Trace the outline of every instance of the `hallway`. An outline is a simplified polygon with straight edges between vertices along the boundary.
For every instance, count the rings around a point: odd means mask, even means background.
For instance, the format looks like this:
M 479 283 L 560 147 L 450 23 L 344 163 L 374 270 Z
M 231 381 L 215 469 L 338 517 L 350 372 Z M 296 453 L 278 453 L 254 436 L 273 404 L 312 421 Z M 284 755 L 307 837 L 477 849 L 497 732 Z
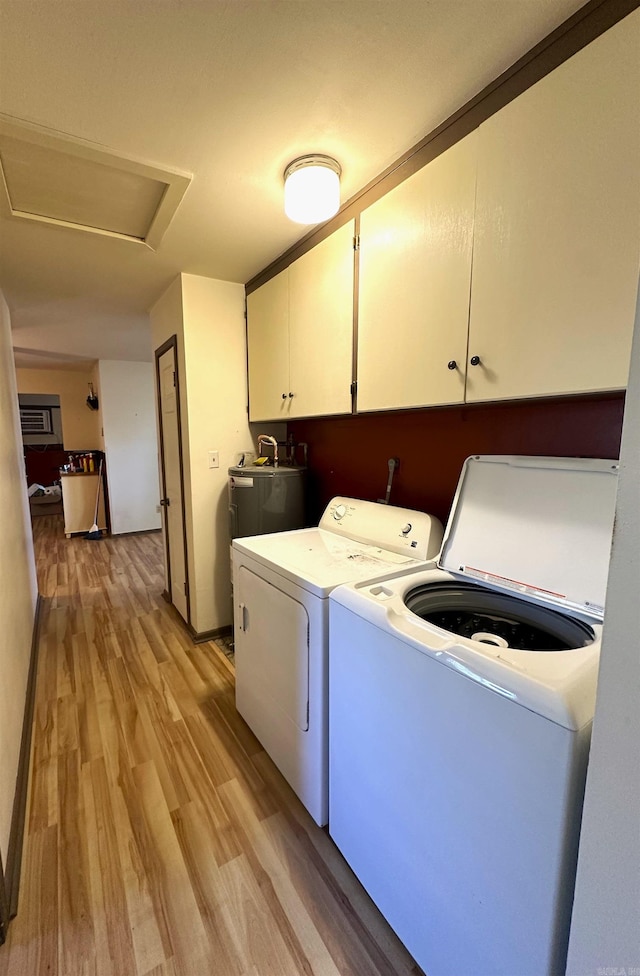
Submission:
M 42 607 L 31 769 L 19 909 L 0 954 L 0 976 L 320 976 L 417 976 L 420 972 L 354 878 L 325 832 L 316 827 L 235 710 L 233 667 L 215 642 L 194 645 L 176 614 L 163 600 L 163 553 L 160 533 L 105 538 L 96 542 L 64 537 L 60 515 L 34 518 L 34 539 Z

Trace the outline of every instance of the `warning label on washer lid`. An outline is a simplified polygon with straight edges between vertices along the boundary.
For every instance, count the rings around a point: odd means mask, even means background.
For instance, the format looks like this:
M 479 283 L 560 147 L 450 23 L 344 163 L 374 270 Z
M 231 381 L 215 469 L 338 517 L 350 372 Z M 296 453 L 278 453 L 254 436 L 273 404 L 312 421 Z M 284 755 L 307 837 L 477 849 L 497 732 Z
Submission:
M 231 476 L 230 481 L 231 487 L 240 488 L 249 488 L 253 487 L 254 481 L 253 477 L 243 476 Z
M 565 600 L 567 599 L 566 594 L 562 594 L 518 581 L 500 576 L 493 573 L 469 566 L 459 567 L 465 574 L 487 583 L 509 588 L 515 591 L 526 594 Z

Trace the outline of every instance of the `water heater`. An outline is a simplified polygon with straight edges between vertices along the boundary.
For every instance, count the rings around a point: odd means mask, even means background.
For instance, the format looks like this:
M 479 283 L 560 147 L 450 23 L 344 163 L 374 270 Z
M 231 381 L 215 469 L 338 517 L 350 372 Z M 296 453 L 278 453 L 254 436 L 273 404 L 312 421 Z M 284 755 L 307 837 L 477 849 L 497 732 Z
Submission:
M 306 469 L 302 467 L 251 465 L 245 467 L 237 466 L 229 468 L 229 515 L 230 539 L 301 528 L 305 526 L 305 499 Z

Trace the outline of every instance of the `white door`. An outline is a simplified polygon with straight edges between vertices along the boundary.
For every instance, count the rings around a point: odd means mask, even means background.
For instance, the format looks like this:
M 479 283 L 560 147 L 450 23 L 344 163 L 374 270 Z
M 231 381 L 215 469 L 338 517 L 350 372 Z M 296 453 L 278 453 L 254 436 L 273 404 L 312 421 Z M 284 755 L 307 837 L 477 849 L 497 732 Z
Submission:
M 477 132 L 473 132 L 368 208 L 361 214 L 358 334 L 358 411 L 362 411 L 464 402 L 476 174 Z
M 183 496 L 177 370 L 174 345 L 158 356 L 159 405 L 161 446 L 163 498 L 161 502 L 164 514 L 163 526 L 166 548 L 166 588 L 172 602 L 185 621 L 189 624 L 189 613 Z
M 286 269 L 247 296 L 248 371 L 250 420 L 255 421 L 280 419 L 288 414 L 290 404 L 289 357 L 289 271 Z
M 289 268 L 289 325 L 290 399 L 289 416 L 298 417 L 351 413 L 351 395 L 353 342 L 354 254 L 353 246 L 354 224 L 352 220 L 293 263 Z
M 480 126 L 477 196 L 470 325 L 467 401 L 477 401 L 615 389 L 626 386 L 633 329 L 640 250 L 640 12 L 636 12 L 587 46 Z
M 236 592 L 235 601 L 237 612 L 235 627 L 236 703 L 239 712 L 251 727 L 276 763 L 281 766 L 281 757 L 289 752 L 295 730 L 306 731 L 309 727 L 309 651 L 308 642 L 309 626 L 306 608 L 299 602 L 244 566 L 240 566 L 234 585 Z

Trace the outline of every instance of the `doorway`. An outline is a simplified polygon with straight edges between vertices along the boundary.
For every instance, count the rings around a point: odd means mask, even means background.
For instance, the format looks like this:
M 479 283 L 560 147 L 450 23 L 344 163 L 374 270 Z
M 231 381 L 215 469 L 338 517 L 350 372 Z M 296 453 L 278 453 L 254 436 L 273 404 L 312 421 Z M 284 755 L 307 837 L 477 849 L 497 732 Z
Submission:
M 155 351 L 160 450 L 162 523 L 165 546 L 165 576 L 166 584 L 165 597 L 176 608 L 187 624 L 191 626 L 188 569 L 188 562 L 184 494 L 184 483 L 182 437 L 177 349 L 177 339 L 175 334 Z
M 32 394 L 19 393 L 18 398 L 25 467 L 28 485 L 36 483 L 46 487 L 53 485 L 59 478 L 59 468 L 66 460 L 63 437 L 61 408 L 59 395 L 38 393 Z

